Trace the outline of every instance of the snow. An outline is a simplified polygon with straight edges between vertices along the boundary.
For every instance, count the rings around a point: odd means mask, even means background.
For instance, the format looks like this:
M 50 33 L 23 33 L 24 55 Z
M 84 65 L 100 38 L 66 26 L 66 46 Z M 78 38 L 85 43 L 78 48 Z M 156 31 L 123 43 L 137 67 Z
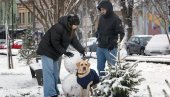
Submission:
M 170 47 L 168 39 L 166 34 L 157 34 L 159 35 L 154 35 L 148 43 L 145 48 L 145 53 L 148 55 L 165 54 L 170 54 Z M 170 38 L 170 35 L 169 36 Z
M 80 62 L 81 58 L 80 54 L 78 52 L 74 52 L 74 56 L 72 58 L 66 57 L 64 59 L 64 65 L 66 69 L 69 73 L 76 73 L 77 72 L 77 68 L 76 63 Z M 73 65 L 74 64 L 76 65 Z
M 77 82 L 77 78 L 76 74 L 69 74 L 69 75 L 65 77 L 62 83 L 62 87 L 63 91 L 67 96 L 72 97 L 74 94 L 74 97 L 79 97 L 80 96 L 80 92 L 79 92 L 81 88 L 79 84 Z
M 86 47 L 86 43 L 87 43 L 87 46 L 94 45 L 92 44 L 97 43 L 97 38 L 95 37 L 91 37 L 89 38 L 86 39 L 88 40 L 84 39 L 80 40 L 80 41 L 84 47 L 85 45 Z M 86 42 L 86 41 L 87 41 L 88 42 Z
M 26 62 L 19 62 L 18 60 L 19 56 L 13 56 L 14 69 L 8 69 L 7 62 L 7 56 L 5 55 L 0 55 L 0 97 L 4 97 L 8 96 L 9 97 L 43 97 L 43 88 L 42 86 L 38 86 L 37 80 L 31 77 L 31 73 L 29 69 L 29 66 L 24 63 Z M 142 82 L 142 84 L 136 87 L 140 89 L 141 90 L 137 93 L 133 93 L 130 97 L 149 97 L 148 91 L 147 89 L 147 85 L 149 85 L 153 97 L 165 97 L 162 91 L 162 89 L 165 89 L 170 96 L 170 87 L 169 89 L 165 82 L 165 79 L 169 81 L 170 83 L 170 65 L 157 63 L 152 63 L 140 62 L 138 66 L 137 67 L 138 70 L 142 70 L 142 78 L 143 76 L 146 80 Z M 63 83 L 64 79 L 67 78 L 66 76 L 70 75 L 68 71 L 65 68 L 64 61 L 65 57 L 63 57 L 60 74 L 60 78 L 62 83 Z M 89 62 L 91 63 L 91 68 L 97 71 L 97 63 L 95 58 L 90 58 Z M 62 85 L 60 83 L 59 88 L 61 93 L 63 93 L 62 89 Z M 91 56 L 96 57 L 96 53 L 94 51 Z M 11 50 L 14 51 L 12 52 L 17 54 L 18 51 L 16 50 Z M 0 52 L 4 52 L 5 54 L 5 50 L 0 50 Z M 32 64 L 37 64 L 34 60 Z M 163 56 L 158 56 L 161 57 L 164 59 L 166 58 Z M 137 57 L 142 58 L 142 56 L 139 56 Z M 160 59 L 158 58 L 159 59 L 154 59 L 156 60 Z M 86 54 L 89 55 L 89 53 Z M 63 96 L 62 96 L 60 97 L 65 97 Z
M 148 84 L 151 89 L 151 92 L 153 97 L 166 97 L 163 94 L 162 89 L 165 89 L 170 96 L 170 87 L 169 89 L 165 82 L 165 78 L 166 79 L 170 82 L 170 66 L 165 64 L 160 64 L 148 63 L 142 62 L 141 64 L 140 62 L 137 68 L 137 69 L 142 70 L 143 70 L 142 73 L 142 78 L 143 76 L 146 80 L 143 82 L 141 83 L 143 84 L 137 87 L 140 89 L 140 92 L 135 95 L 140 95 L 140 97 L 147 97 L 149 96 L 147 88 L 147 86 Z
M 129 56 L 125 58 L 126 60 L 133 61 L 138 60 L 139 61 L 143 61 L 141 62 L 145 61 L 152 62 L 164 63 L 167 62 L 165 63 L 170 63 L 170 55 L 164 55 L 150 56 L 141 56 L 135 55 L 133 56 Z
M 42 87 L 38 86 L 36 80 L 31 78 L 31 74 L 28 66 L 24 64 L 22 63 L 24 62 L 18 62 L 18 56 L 15 56 L 13 57 L 14 69 L 10 69 L 9 71 L 7 64 L 7 56 L 5 55 L 0 55 L 0 97 L 7 97 L 5 96 L 13 97 L 23 97 L 23 95 L 27 95 L 29 94 L 31 95 L 25 97 L 31 97 L 29 96 L 36 97 L 42 97 L 42 96 L 38 94 L 42 94 Z
M 169 44 L 168 39 L 166 34 L 157 34 L 159 35 L 154 35 L 150 41 L 149 40 L 147 47 L 146 45 L 146 49 L 151 50 L 162 50 L 166 49 L 167 46 L 168 48 Z M 170 35 L 169 36 L 170 38 Z M 159 44 L 159 45 L 158 46 L 158 44 Z

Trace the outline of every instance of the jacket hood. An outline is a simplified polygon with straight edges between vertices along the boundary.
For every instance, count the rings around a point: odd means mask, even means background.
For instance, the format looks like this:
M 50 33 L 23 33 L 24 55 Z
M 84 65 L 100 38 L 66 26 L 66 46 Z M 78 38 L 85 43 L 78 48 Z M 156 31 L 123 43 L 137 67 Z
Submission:
M 100 12 L 102 7 L 103 8 L 107 10 L 106 15 L 105 13 L 104 17 L 108 17 L 108 16 L 112 15 L 113 11 L 113 7 L 110 1 L 101 1 L 97 7 Z
M 63 16 L 59 18 L 58 23 L 62 24 L 68 31 L 71 31 L 71 29 L 68 25 L 68 16 Z

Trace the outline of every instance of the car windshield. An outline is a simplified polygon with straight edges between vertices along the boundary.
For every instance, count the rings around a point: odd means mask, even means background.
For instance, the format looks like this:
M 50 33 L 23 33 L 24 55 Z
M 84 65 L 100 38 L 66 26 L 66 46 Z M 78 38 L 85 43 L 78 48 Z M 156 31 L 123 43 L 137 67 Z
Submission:
M 3 44 L 7 41 L 5 39 L 0 39 L 0 44 Z
M 151 38 L 152 37 L 142 37 L 141 40 L 145 42 L 149 41 Z
M 141 37 L 140 40 L 141 42 L 146 43 L 152 38 L 150 37 Z

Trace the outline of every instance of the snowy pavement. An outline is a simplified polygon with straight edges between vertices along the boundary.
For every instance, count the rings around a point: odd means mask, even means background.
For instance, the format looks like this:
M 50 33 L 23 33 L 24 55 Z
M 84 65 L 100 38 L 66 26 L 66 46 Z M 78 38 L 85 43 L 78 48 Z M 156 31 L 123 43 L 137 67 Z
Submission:
M 29 68 L 29 66 L 25 65 L 25 62 L 19 62 L 18 60 L 19 56 L 13 56 L 14 65 L 14 69 L 9 70 L 7 64 L 7 56 L 5 55 L 0 55 L 0 97 L 43 97 L 43 88 L 42 86 L 38 86 L 36 79 L 32 79 L 31 74 Z M 142 73 L 142 78 L 143 76 L 146 80 L 139 86 L 137 87 L 141 90 L 137 93 L 133 93 L 130 97 L 149 97 L 147 86 L 148 85 L 150 86 L 151 92 L 153 97 L 165 97 L 162 91 L 162 89 L 165 89 L 170 96 L 170 87 L 169 89 L 165 82 L 165 79 L 169 81 L 170 83 L 170 65 L 155 63 L 151 63 L 141 62 L 136 69 L 144 71 Z M 61 71 L 60 73 L 61 83 L 65 77 L 69 74 L 66 70 L 63 64 L 64 64 L 64 61 L 62 61 Z M 91 64 L 91 68 L 97 70 L 96 68 L 97 64 L 96 59 L 91 58 L 89 61 Z M 62 93 L 62 87 L 63 86 L 59 85 L 60 92 Z M 92 56 L 96 57 L 96 53 L 92 53 Z M 31 64 L 36 64 L 35 61 Z
M 148 62 L 160 63 L 164 63 L 170 65 L 170 55 L 164 55 L 150 56 L 143 56 L 135 55 L 133 56 L 129 56 L 124 59 L 127 61 L 135 61 Z
M 147 88 L 148 84 L 151 90 L 152 96 L 153 97 L 165 97 L 162 91 L 164 89 L 166 90 L 169 95 L 170 95 L 170 88 L 168 88 L 167 84 L 166 86 L 165 80 L 168 80 L 170 83 L 170 65 L 163 64 L 159 64 L 151 63 L 142 62 L 141 64 L 140 62 L 137 68 L 138 70 L 142 70 L 142 78 L 143 76 L 146 80 L 139 86 L 137 87 L 141 90 L 136 94 L 133 95 L 136 95 L 135 97 L 149 97 L 149 94 Z M 135 96 L 131 96 L 133 97 Z

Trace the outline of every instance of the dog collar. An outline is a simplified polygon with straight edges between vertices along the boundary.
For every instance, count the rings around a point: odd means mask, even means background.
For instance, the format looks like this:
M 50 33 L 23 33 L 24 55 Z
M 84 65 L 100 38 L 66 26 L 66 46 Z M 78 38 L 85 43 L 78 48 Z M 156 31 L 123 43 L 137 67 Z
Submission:
M 78 69 L 76 75 L 76 76 L 85 74 L 87 72 L 83 73 L 78 73 Z
M 78 73 L 76 74 L 82 75 L 86 73 L 87 72 L 83 73 Z
M 82 78 L 80 77 L 85 76 L 90 73 L 90 69 L 88 70 L 84 73 L 80 73 L 79 74 L 78 69 L 76 74 L 77 76 L 78 77 Z

